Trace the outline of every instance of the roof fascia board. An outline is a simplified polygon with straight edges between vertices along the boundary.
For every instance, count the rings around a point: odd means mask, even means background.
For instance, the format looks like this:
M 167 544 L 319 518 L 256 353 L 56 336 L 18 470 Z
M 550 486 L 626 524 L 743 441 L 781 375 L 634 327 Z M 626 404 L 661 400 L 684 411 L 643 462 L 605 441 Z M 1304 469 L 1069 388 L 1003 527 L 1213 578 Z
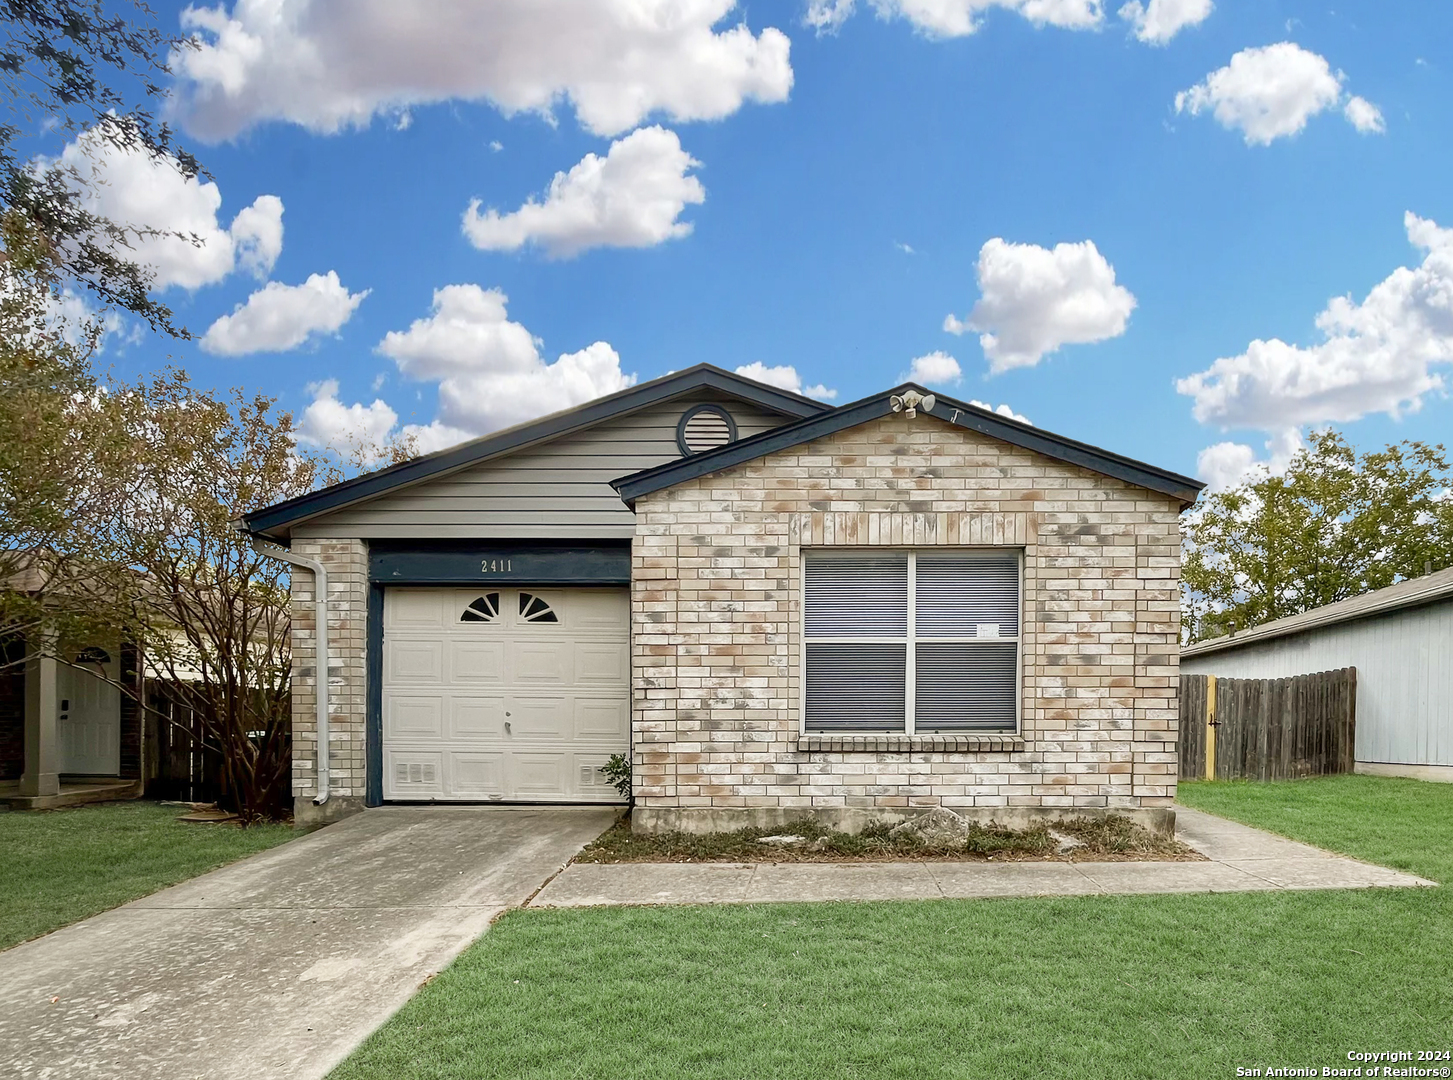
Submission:
M 378 471 L 247 514 L 242 518 L 248 531 L 267 535 L 317 516 L 514 452 L 674 398 L 703 390 L 714 390 L 790 416 L 809 416 L 830 410 L 831 406 L 797 394 L 764 385 L 709 365 L 699 365 L 521 426 Z
M 821 416 L 813 417 L 705 453 L 621 477 L 611 483 L 630 506 L 643 495 L 821 437 L 891 413 L 891 398 L 912 389 L 927 395 L 926 388 L 910 383 L 845 406 Z M 1194 502 L 1204 486 L 1202 482 L 1015 421 L 940 394 L 932 416 L 956 427 L 968 429 L 1041 454 L 1171 496 L 1188 505 Z
M 1208 640 L 1184 647 L 1181 651 L 1182 658 L 1194 658 L 1244 646 L 1259 644 L 1329 627 L 1347 624 L 1453 599 L 1453 587 L 1444 585 L 1437 588 L 1413 593 L 1384 602 L 1344 612 L 1337 612 L 1291 625 L 1264 624 L 1241 633 Z M 1288 620 L 1302 617 L 1292 615 Z

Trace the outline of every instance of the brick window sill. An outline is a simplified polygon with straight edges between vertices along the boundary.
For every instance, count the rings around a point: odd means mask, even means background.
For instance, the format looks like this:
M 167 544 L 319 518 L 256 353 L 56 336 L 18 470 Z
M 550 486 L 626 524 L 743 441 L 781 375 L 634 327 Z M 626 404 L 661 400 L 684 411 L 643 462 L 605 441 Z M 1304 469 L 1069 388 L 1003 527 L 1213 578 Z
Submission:
M 797 750 L 803 752 L 940 752 L 956 753 L 1022 751 L 1027 747 L 1024 739 L 1016 733 L 951 735 L 943 734 L 907 735 L 858 735 L 811 733 L 798 736 Z

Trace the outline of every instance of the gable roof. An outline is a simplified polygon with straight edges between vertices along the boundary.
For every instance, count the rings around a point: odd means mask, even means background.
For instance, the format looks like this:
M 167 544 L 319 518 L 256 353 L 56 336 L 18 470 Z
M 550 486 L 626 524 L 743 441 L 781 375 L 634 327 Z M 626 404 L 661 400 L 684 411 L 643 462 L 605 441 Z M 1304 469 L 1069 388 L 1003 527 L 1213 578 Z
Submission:
M 891 398 L 912 390 L 927 396 L 931 392 L 916 383 L 905 383 L 896 388 L 715 449 L 618 478 L 611 483 L 630 507 L 644 495 L 817 439 L 892 414 Z M 937 402 L 931 416 L 957 427 L 968 429 L 1037 453 L 1177 498 L 1185 506 L 1194 502 L 1205 485 L 1200 481 L 1061 436 L 937 393 Z
M 1405 581 L 1367 593 L 1262 624 L 1245 631 L 1199 642 L 1182 648 L 1182 658 L 1208 654 L 1373 616 L 1453 598 L 1453 567 Z
M 705 390 L 720 392 L 790 417 L 808 417 L 830 410 L 832 406 L 792 392 L 773 387 L 708 364 L 700 364 L 563 411 L 339 483 L 244 515 L 241 523 L 248 532 L 274 535 L 301 521 L 408 486 L 677 397 Z

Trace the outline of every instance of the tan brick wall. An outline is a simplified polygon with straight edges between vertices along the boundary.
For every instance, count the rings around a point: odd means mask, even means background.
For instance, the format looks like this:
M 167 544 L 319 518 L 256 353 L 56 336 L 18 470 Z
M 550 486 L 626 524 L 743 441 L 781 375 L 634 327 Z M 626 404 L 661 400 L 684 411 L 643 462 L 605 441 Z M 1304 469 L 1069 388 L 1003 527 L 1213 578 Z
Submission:
M 938 804 L 1010 817 L 1025 810 L 1168 808 L 1175 795 L 1179 612 L 1179 505 L 1171 498 L 949 425 L 936 417 L 896 415 L 639 499 L 633 554 L 633 714 L 638 824 L 647 829 L 731 819 L 730 810 L 768 822 L 805 810 L 897 816 Z M 935 743 L 930 740 L 879 740 L 873 749 L 844 749 L 842 740 L 799 738 L 801 674 L 800 610 L 802 549 L 813 546 L 930 547 L 1008 545 L 1024 550 L 1021 741 Z
M 365 794 L 366 620 L 368 565 L 366 544 L 356 539 L 296 539 L 290 548 L 297 554 L 320 560 L 328 573 L 330 765 L 330 798 L 338 799 L 338 809 L 358 807 Z M 292 587 L 292 658 L 293 790 L 301 819 L 316 792 L 317 729 L 316 720 L 316 636 L 313 573 L 302 568 L 294 569 Z

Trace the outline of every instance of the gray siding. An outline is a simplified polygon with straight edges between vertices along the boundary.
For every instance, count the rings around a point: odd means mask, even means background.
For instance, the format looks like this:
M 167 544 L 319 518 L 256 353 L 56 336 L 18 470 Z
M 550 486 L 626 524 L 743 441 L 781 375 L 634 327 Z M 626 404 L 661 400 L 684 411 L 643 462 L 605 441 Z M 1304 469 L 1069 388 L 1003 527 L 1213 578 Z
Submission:
M 1243 678 L 1278 678 L 1351 666 L 1357 669 L 1356 759 L 1367 762 L 1453 766 L 1453 599 L 1198 656 L 1182 654 L 1181 673 Z
M 688 395 L 404 489 L 300 523 L 291 532 L 298 538 L 630 538 L 634 535 L 635 517 L 608 483 L 613 479 L 681 457 L 675 430 L 682 415 L 694 405 L 710 401 L 722 405 L 734 418 L 741 439 L 793 420 L 736 399 L 700 394 Z

